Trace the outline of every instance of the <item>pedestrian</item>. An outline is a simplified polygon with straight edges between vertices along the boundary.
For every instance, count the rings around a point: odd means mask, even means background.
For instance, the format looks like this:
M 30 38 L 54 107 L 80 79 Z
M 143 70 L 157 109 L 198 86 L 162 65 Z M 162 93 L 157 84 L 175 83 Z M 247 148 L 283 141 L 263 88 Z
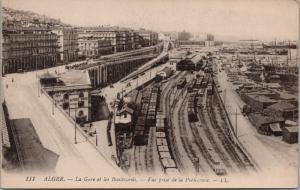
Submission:
M 14 78 L 12 78 L 12 84 L 14 82 Z
M 8 88 L 8 84 L 6 84 L 6 88 Z

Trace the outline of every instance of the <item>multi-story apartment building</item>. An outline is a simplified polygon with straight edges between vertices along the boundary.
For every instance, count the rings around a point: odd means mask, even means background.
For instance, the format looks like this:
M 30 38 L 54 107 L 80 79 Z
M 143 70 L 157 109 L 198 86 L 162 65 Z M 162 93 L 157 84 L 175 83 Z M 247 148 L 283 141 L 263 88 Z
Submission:
M 113 51 L 114 53 L 122 51 L 124 48 L 123 49 L 123 45 L 121 42 L 122 34 L 114 29 L 109 27 L 91 27 L 87 28 L 77 28 L 79 38 L 88 37 L 92 37 L 102 39 L 110 40 L 113 48 Z
M 152 46 L 157 44 L 158 42 L 158 33 L 148 30 L 140 29 L 142 30 L 138 30 L 137 32 L 140 37 L 139 40 L 140 45 L 143 47 Z
M 3 43 L 2 45 L 3 49 L 2 70 L 2 74 L 27 71 L 55 66 L 59 59 L 58 44 L 58 39 L 56 34 L 52 33 L 50 29 L 42 28 L 31 28 L 13 27 L 11 28 L 3 28 Z
M 60 58 L 60 61 L 65 63 L 75 61 L 78 59 L 78 36 L 77 31 L 73 28 L 56 28 L 58 29 L 53 29 L 52 32 L 55 33 L 58 37 L 58 42 Z
M 111 44 L 113 48 L 114 53 L 118 52 L 127 51 L 135 49 L 139 47 L 139 38 L 138 33 L 130 29 L 125 28 L 113 27 L 92 27 L 94 28 L 88 27 L 90 28 L 77 28 L 78 34 L 79 34 L 79 38 L 86 37 L 92 37 L 96 38 L 103 39 L 103 38 L 111 41 Z
M 110 40 L 96 38 L 94 37 L 83 37 L 78 40 L 79 48 L 79 53 L 78 53 L 80 57 L 87 57 L 98 58 L 102 55 L 111 54 L 113 53 L 113 47 Z

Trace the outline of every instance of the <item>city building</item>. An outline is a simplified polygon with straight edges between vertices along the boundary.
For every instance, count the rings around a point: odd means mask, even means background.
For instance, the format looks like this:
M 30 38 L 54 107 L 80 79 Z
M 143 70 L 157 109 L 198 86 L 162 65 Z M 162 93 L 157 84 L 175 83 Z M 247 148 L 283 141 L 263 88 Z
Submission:
M 281 130 L 283 130 L 283 135 L 282 140 L 286 142 L 291 144 L 293 143 L 297 143 L 298 141 L 298 126 L 293 126 L 295 127 L 285 127 Z
M 210 47 L 210 46 L 214 46 L 215 45 L 214 42 L 214 36 L 211 34 L 207 34 L 207 37 L 205 42 L 205 46 Z
M 111 41 L 111 44 L 113 48 L 113 53 L 119 52 L 132 50 L 137 48 L 139 44 L 139 37 L 136 32 L 130 29 L 115 27 L 84 27 L 80 28 L 77 28 L 79 38 L 87 37 L 91 37 L 108 40 Z
M 192 55 L 188 55 L 185 59 L 180 60 L 176 65 L 176 70 L 179 71 L 193 71 L 200 70 L 203 64 L 202 56 L 200 55 L 190 54 Z
M 102 55 L 112 54 L 113 52 L 113 47 L 110 40 L 101 39 L 93 37 L 83 37 L 78 40 L 79 53 L 78 53 L 80 57 L 91 58 L 98 58 Z
M 298 114 L 298 110 L 296 106 L 288 102 L 284 101 L 280 101 L 276 103 L 267 107 L 265 110 L 265 113 L 269 115 L 272 115 L 285 118 L 286 119 L 293 119 L 297 118 Z
M 69 62 L 76 61 L 78 58 L 78 36 L 77 31 L 73 28 L 69 28 L 63 27 L 65 28 L 58 28 L 51 31 L 56 34 L 58 37 L 58 44 L 60 57 L 60 61 L 63 62 L 67 63 Z
M 58 38 L 56 34 L 52 33 L 50 29 L 44 28 L 32 28 L 13 27 L 9 28 L 3 28 L 2 32 L 3 34 L 3 43 L 2 45 L 3 49 L 2 70 L 2 74 L 27 71 L 45 68 L 55 66 L 59 60 L 59 55 Z
M 134 110 L 129 107 L 125 104 L 121 109 L 117 111 L 114 123 L 115 123 L 115 126 L 119 128 L 123 128 L 129 130 L 127 129 L 131 129 L 132 125 L 132 121 Z
M 68 70 L 68 71 L 59 75 L 55 84 L 46 86 L 45 85 L 43 89 L 53 98 L 53 103 L 55 106 L 59 106 L 73 119 L 78 123 L 83 124 L 91 121 L 91 98 L 90 94 L 91 86 L 89 75 L 87 71 L 73 70 Z M 57 76 L 52 76 L 55 78 Z
M 284 124 L 284 118 L 280 117 L 267 116 L 262 114 L 256 113 L 250 113 L 248 116 L 249 120 L 260 134 L 269 135 L 273 134 L 276 135 L 281 135 L 282 133 L 282 129 L 281 129 Z
M 179 32 L 178 35 L 178 41 L 186 41 L 191 40 L 189 39 L 193 36 L 191 34 L 185 31 L 181 31 L 183 32 Z
M 140 41 L 139 42 L 142 47 L 146 47 L 151 46 L 158 44 L 158 33 L 148 30 L 142 29 L 138 30 L 137 32 L 140 37 Z
M 241 97 L 245 102 L 246 103 L 250 106 L 253 111 L 257 112 L 261 112 L 261 113 L 269 106 L 273 104 L 277 103 L 277 100 L 272 99 L 264 95 L 251 94 L 243 93 L 242 92 Z

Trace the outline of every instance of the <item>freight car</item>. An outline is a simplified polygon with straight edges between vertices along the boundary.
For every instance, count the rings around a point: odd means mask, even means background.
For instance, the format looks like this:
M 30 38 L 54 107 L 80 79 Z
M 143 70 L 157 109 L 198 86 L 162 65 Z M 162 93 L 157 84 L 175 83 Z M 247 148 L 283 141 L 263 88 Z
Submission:
M 204 77 L 201 84 L 201 88 L 206 88 L 208 83 L 209 78 L 208 77 Z
M 164 158 L 159 160 L 161 161 L 163 167 L 165 170 L 171 168 L 177 168 L 174 160 L 169 158 Z
M 196 79 L 193 79 L 193 80 L 189 82 L 187 89 L 187 92 L 190 93 L 194 91 L 194 87 L 196 82 Z
M 207 95 L 212 95 L 213 93 L 213 89 L 211 85 L 208 85 L 207 88 Z
M 195 84 L 194 88 L 199 89 L 201 88 L 201 84 L 202 84 L 203 77 L 199 77 L 201 78 L 198 78 Z
M 135 130 L 134 137 L 134 144 L 137 146 L 141 146 L 145 145 L 145 140 L 144 135 L 145 131 L 143 130 Z
M 186 86 L 186 78 L 182 78 L 178 80 L 180 81 L 177 82 L 177 89 L 181 89 L 184 88 L 185 84 Z
M 205 93 L 205 88 L 201 88 L 198 92 L 198 95 L 201 97 L 203 97 Z
M 158 112 L 156 118 L 156 131 L 159 132 L 164 132 L 165 130 L 165 117 L 163 113 L 162 112 Z
M 190 122 L 193 122 L 198 121 L 196 106 L 197 98 L 197 94 L 195 93 L 191 93 L 188 98 L 188 118 Z
M 195 108 L 188 108 L 188 116 L 189 122 L 193 122 L 198 121 L 197 113 L 195 112 Z
M 177 168 L 168 168 L 166 169 L 165 170 L 165 174 L 168 176 L 180 176 L 180 173 Z

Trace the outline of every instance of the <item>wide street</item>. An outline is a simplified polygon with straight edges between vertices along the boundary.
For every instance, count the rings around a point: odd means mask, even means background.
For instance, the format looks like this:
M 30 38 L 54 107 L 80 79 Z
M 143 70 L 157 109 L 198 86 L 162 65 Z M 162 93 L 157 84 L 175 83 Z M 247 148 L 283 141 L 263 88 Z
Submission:
M 40 138 L 43 145 L 47 148 L 53 151 L 59 155 L 58 163 L 55 172 L 60 174 L 64 173 L 73 175 L 76 172 L 88 174 L 94 173 L 95 174 L 122 174 L 121 170 L 114 165 L 113 160 L 107 160 L 93 147 L 86 140 L 78 131 L 77 134 L 77 138 L 78 144 L 74 144 L 74 126 L 58 109 L 54 108 L 54 114 L 52 114 L 52 103 L 44 94 L 40 94 L 38 90 L 38 85 L 35 71 L 22 74 L 16 74 L 6 75 L 3 80 L 5 100 L 7 103 L 9 110 L 10 119 L 19 118 L 30 118 Z M 63 66 L 59 67 L 48 69 L 49 72 L 54 72 L 54 70 L 58 70 L 63 71 Z M 37 71 L 39 75 L 47 71 L 46 70 Z M 14 82 L 11 81 L 13 77 Z

